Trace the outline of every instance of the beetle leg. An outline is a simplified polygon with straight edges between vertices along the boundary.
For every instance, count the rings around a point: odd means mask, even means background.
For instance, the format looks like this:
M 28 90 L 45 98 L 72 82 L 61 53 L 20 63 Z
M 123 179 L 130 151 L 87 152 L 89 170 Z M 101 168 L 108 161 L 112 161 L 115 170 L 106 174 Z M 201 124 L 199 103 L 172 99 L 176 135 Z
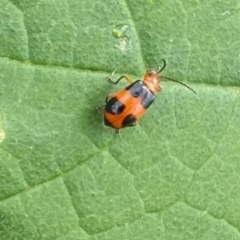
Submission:
M 97 112 L 98 111 L 102 108 L 105 107 L 105 104 L 97 107 L 96 108 Z
M 110 99 L 112 95 L 108 95 L 105 99 L 105 103 L 107 103 L 109 99 Z
M 137 121 L 128 126 L 126 127 L 133 127 L 137 125 Z
M 127 76 L 125 75 L 123 75 L 120 77 L 115 81 L 113 81 L 109 76 L 107 79 L 110 83 L 114 84 L 118 84 L 120 80 L 124 78 L 125 80 L 126 78 L 126 81 L 130 84 L 134 83 L 133 82 L 133 80 Z
M 106 106 L 106 104 L 104 104 L 95 108 L 97 109 L 95 110 L 99 110 L 98 111 L 102 108 Z M 107 103 L 108 99 L 112 96 L 110 95 L 108 95 L 105 100 L 105 103 Z

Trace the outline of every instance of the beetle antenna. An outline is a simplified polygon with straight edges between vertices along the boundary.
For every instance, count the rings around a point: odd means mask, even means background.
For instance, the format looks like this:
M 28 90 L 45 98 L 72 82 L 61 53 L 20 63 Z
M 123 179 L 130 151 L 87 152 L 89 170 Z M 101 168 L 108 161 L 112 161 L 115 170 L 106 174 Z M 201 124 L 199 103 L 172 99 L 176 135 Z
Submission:
M 157 70 L 157 73 L 159 73 L 163 71 L 166 66 L 166 62 L 163 58 L 162 60 L 163 62 L 163 67 Z
M 189 89 L 196 94 L 196 93 L 192 88 L 185 84 L 181 82 L 171 78 L 163 76 L 160 77 L 171 81 L 176 82 L 184 86 Z
M 164 78 L 171 81 L 176 82 L 184 86 L 196 94 L 196 93 L 192 88 L 185 84 L 181 82 L 171 78 L 163 76 L 160 77 L 163 78 Z M 158 73 L 162 72 L 166 66 L 166 61 L 163 59 L 162 58 L 163 64 L 162 68 L 158 69 L 157 72 Z

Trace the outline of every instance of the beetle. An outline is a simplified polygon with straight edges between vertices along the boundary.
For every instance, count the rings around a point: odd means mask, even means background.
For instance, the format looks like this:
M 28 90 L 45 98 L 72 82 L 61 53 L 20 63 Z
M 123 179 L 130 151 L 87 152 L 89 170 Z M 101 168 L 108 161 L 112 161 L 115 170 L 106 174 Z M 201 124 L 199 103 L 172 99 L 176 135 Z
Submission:
M 133 80 L 124 74 L 115 81 L 114 82 L 111 78 L 107 78 L 110 83 L 115 84 L 119 84 L 120 80 L 125 79 L 130 85 L 123 89 L 106 97 L 105 104 L 96 108 L 99 109 L 104 106 L 104 125 L 116 129 L 116 133 L 119 134 L 119 129 L 126 127 L 136 126 L 138 120 L 144 115 L 148 107 L 154 102 L 156 93 L 161 91 L 160 82 L 161 78 L 176 82 L 186 87 L 192 91 L 192 92 L 196 93 L 193 89 L 181 82 L 168 77 L 161 76 L 160 74 L 166 66 L 166 60 L 162 59 L 163 63 L 162 67 L 157 69 L 156 71 L 147 69 L 144 75 L 143 80 L 137 80 L 133 82 Z

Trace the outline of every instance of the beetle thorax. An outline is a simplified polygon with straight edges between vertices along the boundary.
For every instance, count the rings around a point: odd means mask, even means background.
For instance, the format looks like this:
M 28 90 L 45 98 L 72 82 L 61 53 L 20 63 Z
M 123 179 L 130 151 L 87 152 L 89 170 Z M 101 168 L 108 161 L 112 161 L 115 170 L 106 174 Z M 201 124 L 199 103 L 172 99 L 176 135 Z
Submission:
M 159 73 L 151 70 L 146 70 L 143 81 L 151 91 L 151 92 L 155 93 L 161 91 L 161 88 L 159 84 L 160 81 L 160 77 Z

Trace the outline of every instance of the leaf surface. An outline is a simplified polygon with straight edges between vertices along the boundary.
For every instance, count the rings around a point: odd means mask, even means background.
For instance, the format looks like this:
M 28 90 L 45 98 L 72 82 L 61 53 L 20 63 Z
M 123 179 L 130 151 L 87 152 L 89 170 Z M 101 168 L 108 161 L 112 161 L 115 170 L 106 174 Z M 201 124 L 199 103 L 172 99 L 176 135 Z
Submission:
M 0 5 L 0 231 L 1 240 L 18 239 L 56 239 L 60 240 L 93 239 L 150 239 L 200 239 L 240 239 L 240 166 L 239 155 L 240 118 L 239 77 L 240 69 L 239 46 L 240 42 L 239 25 L 240 17 L 238 1 L 225 2 L 217 0 L 189 1 L 125 0 L 114 1 L 74 0 L 1 0 Z M 141 79 L 145 68 L 161 65 L 164 58 L 168 63 L 163 75 L 185 82 L 196 91 L 196 95 L 179 84 L 166 82 L 161 83 L 163 90 L 157 97 L 156 101 L 136 127 L 123 129 L 120 138 L 115 137 L 113 129 L 103 127 L 101 113 L 95 112 L 95 107 L 102 104 L 107 95 L 127 85 L 123 82 L 111 87 L 105 79 L 116 69 L 114 78 L 126 74 L 136 79 Z

